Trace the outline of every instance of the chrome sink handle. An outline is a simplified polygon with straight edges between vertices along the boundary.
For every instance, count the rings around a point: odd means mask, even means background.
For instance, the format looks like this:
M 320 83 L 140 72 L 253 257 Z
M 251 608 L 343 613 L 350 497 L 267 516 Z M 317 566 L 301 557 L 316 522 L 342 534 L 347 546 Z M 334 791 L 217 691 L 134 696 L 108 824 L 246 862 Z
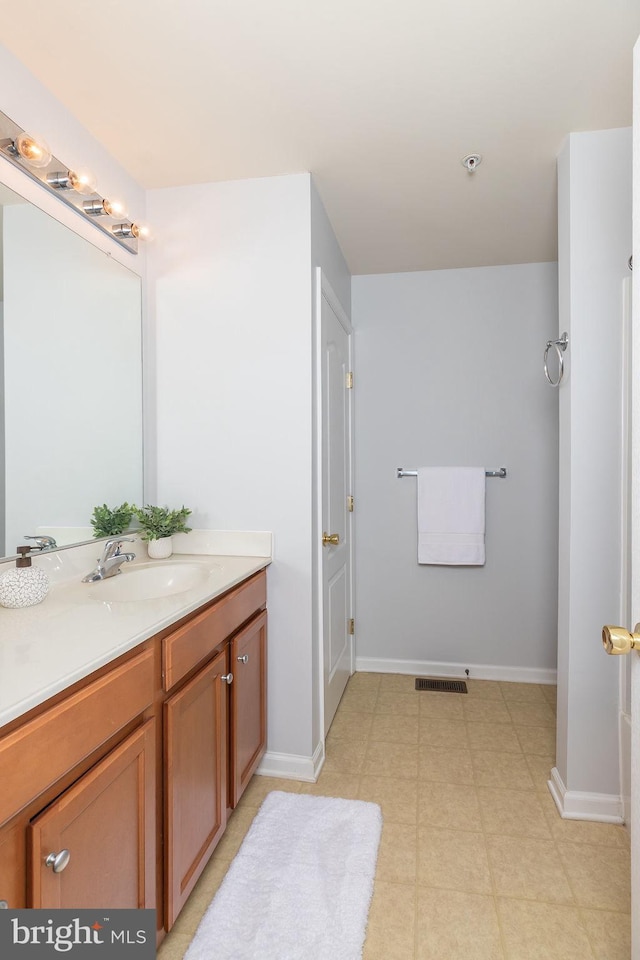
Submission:
M 56 540 L 52 537 L 45 535 L 32 536 L 30 535 L 24 535 L 24 539 L 34 541 L 34 543 L 30 550 L 48 550 L 57 548 Z

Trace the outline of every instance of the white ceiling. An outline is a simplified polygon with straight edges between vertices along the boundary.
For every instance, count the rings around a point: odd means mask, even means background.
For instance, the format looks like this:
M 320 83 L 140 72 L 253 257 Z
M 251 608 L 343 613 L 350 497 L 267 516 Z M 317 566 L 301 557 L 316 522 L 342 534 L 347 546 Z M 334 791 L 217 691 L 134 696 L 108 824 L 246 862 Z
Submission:
M 640 32 L 639 0 L 307 0 L 53 0 L 0 0 L 0 40 L 32 70 L 145 188 L 311 171 L 353 274 L 545 261 L 556 257 L 555 159 L 567 132 L 630 125 L 632 48 Z M 482 153 L 482 165 L 470 176 L 459 161 L 466 153 Z

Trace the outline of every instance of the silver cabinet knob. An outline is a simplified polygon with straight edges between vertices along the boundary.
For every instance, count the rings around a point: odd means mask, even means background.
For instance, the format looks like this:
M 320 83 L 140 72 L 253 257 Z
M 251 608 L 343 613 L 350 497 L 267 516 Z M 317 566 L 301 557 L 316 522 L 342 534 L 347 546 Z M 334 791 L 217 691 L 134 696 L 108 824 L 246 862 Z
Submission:
M 230 671 L 228 674 L 224 675 L 221 676 L 221 680 L 226 683 L 230 685 L 233 681 L 233 675 Z
M 63 849 L 58 853 L 50 853 L 45 860 L 45 865 L 52 868 L 54 873 L 60 873 L 66 868 L 70 860 L 70 851 L 67 849 Z
M 0 900 L 0 909 L 8 909 L 9 905 L 7 901 L 5 900 Z
M 245 655 L 237 657 L 237 661 L 243 663 L 243 664 L 247 664 L 249 660 L 249 657 L 246 653 Z

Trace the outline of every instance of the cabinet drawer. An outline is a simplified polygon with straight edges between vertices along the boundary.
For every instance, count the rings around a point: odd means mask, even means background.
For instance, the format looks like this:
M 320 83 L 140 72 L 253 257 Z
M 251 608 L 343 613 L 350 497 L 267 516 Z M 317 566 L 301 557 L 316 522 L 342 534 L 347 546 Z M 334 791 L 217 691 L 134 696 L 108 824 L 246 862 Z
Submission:
M 197 665 L 214 651 L 216 647 L 266 604 L 266 576 L 264 572 L 260 572 L 228 594 L 210 608 L 162 641 L 163 687 L 167 692 Z
M 153 699 L 153 651 L 147 650 L 85 687 L 0 740 L 0 780 L 2 784 L 0 795 L 0 825 L 6 821 L 75 766 L 150 705 Z

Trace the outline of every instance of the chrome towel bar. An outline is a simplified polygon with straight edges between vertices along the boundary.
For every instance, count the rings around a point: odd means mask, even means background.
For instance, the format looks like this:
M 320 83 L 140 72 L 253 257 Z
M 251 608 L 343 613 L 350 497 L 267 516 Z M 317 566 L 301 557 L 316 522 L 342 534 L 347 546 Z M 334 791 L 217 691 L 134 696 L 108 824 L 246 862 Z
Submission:
M 507 470 L 504 466 L 496 470 L 489 470 L 485 471 L 485 476 L 491 478 L 507 478 Z M 397 467 L 397 479 L 409 476 L 417 476 L 417 470 L 406 470 L 401 467 Z

